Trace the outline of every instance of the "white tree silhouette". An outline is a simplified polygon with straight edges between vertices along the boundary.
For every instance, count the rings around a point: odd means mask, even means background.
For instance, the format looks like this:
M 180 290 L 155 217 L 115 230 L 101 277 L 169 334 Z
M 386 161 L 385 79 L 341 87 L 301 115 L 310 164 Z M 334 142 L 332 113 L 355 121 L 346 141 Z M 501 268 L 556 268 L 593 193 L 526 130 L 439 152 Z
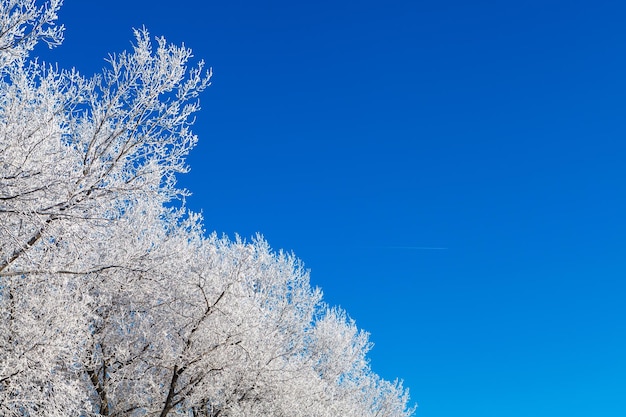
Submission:
M 0 416 L 353 416 L 409 416 L 408 394 L 401 384 L 384 381 L 371 371 L 366 355 L 370 347 L 367 336 L 340 310 L 325 306 L 319 289 L 311 288 L 308 274 L 295 256 L 273 251 L 260 236 L 249 242 L 204 234 L 201 216 L 167 205 L 186 194 L 176 187 L 174 174 L 186 172 L 185 157 L 197 141 L 190 129 L 193 115 L 198 109 L 197 97 L 209 84 L 210 74 L 201 63 L 190 69 L 191 50 L 167 44 L 161 37 L 152 42 L 146 29 L 136 31 L 134 50 L 109 57 L 109 67 L 93 79 L 28 61 L 28 54 L 39 39 L 54 45 L 61 42 L 62 29 L 54 24 L 61 1 L 50 1 L 38 6 L 34 0 L 1 0 L 0 9 L 0 299 Z

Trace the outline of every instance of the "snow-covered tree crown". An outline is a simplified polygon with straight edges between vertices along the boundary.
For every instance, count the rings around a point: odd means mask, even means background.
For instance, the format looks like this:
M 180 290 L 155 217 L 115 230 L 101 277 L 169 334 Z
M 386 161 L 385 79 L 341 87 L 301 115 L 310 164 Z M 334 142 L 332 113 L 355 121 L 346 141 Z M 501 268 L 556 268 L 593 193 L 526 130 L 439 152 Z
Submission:
M 211 73 L 200 64 L 189 69 L 190 49 L 168 44 L 162 37 L 153 41 L 145 29 L 136 31 L 133 50 L 110 56 L 107 68 L 97 77 L 85 78 L 73 71 L 61 71 L 27 60 L 38 39 L 53 45 L 61 42 L 62 28 L 54 24 L 61 1 L 0 0 L 0 292 L 0 416 L 303 416 L 406 417 L 414 412 L 408 406 L 408 394 L 400 382 L 387 382 L 371 371 L 366 355 L 370 347 L 369 339 L 342 310 L 325 306 L 319 289 L 311 287 L 308 273 L 293 255 L 273 251 L 260 236 L 248 242 L 204 234 L 201 216 L 166 205 L 186 192 L 176 187 L 175 174 L 186 172 L 185 157 L 198 140 L 191 131 L 192 115 L 199 109 L 197 97 L 209 84 Z

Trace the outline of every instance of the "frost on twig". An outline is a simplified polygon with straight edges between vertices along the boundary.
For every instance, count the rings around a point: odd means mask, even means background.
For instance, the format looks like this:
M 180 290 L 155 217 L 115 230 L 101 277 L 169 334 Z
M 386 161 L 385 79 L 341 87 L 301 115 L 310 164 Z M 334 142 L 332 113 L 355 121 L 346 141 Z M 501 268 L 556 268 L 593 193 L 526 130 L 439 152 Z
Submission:
M 23 60 L 40 40 L 46 43 L 51 47 L 59 45 L 63 39 L 63 26 L 57 26 L 55 22 L 57 18 L 57 12 L 61 6 L 63 0 L 51 0 L 42 4 L 34 0 L 0 0 L 0 69 L 4 69 L 17 61 Z

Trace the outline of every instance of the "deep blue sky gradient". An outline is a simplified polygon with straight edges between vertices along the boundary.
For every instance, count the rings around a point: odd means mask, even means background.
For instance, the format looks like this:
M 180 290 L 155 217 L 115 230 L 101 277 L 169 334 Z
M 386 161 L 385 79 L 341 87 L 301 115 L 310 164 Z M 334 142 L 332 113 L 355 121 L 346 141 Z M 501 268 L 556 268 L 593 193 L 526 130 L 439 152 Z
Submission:
M 321 286 L 329 303 L 343 306 L 376 343 L 371 355 L 373 369 L 388 379 L 402 377 L 419 405 L 417 417 L 622 417 L 626 415 L 626 263 L 626 165 L 626 3 L 619 1 L 545 0 L 517 1 L 405 0 L 384 2 L 345 0 L 296 1 L 124 0 L 95 1 L 67 0 L 59 19 L 67 27 L 65 44 L 51 52 L 37 51 L 47 59 L 90 75 L 103 67 L 106 54 L 130 48 L 133 27 L 146 26 L 153 34 L 190 47 L 214 69 L 213 84 L 204 95 L 195 130 L 201 141 L 189 159 L 192 171 L 180 181 L 193 192 L 188 206 L 204 213 L 207 230 L 249 237 L 260 231 L 275 249 L 293 250 L 311 270 L 313 284 Z

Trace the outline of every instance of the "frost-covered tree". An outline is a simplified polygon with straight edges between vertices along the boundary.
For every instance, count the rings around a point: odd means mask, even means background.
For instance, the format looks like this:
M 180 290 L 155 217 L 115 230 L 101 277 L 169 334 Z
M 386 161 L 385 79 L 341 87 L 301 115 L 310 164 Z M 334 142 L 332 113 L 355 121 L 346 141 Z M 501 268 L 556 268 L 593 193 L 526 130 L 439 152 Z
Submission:
M 248 242 L 204 233 L 201 217 L 169 204 L 187 193 L 177 188 L 174 175 L 186 172 L 185 157 L 197 141 L 190 129 L 198 95 L 209 85 L 210 74 L 201 63 L 189 68 L 190 50 L 150 38 L 146 30 L 136 30 L 133 50 L 109 57 L 108 67 L 98 76 L 87 78 L 73 71 L 61 71 L 28 58 L 38 40 L 53 46 L 62 41 L 62 29 L 54 24 L 61 1 L 0 0 L 0 415 L 9 417 L 44 416 L 290 416 L 410 417 L 407 392 L 400 383 L 384 381 L 371 370 L 366 356 L 370 346 L 367 335 L 342 311 L 324 304 L 320 290 L 310 286 L 308 273 L 293 255 L 273 251 L 260 236 Z

